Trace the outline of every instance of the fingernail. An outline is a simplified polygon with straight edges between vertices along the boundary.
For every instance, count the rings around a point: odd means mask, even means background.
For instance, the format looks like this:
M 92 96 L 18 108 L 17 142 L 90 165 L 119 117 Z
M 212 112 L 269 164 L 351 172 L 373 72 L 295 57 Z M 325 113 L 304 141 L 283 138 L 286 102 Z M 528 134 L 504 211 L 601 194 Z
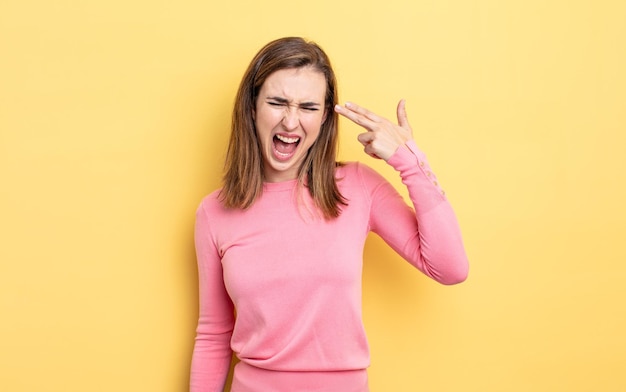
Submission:
M 352 106 L 352 103 L 348 102 L 347 103 L 346 101 L 345 106 L 348 107 Z

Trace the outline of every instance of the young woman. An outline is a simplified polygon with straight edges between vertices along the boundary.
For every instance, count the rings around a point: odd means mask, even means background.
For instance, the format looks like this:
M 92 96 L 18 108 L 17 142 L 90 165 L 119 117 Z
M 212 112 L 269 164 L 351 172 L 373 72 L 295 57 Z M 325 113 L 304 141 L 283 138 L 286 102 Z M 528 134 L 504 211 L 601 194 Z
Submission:
M 366 368 L 369 364 L 369 353 L 361 315 L 362 250 L 369 231 L 377 233 L 408 262 L 433 279 L 447 285 L 466 280 L 468 265 L 456 217 L 424 156 L 413 140 L 403 100 L 397 106 L 398 125 L 354 104 L 337 105 L 336 80 L 327 55 L 315 44 L 299 38 L 283 38 L 269 43 L 255 56 L 245 73 L 236 97 L 222 189 L 207 196 L 197 210 L 195 233 L 200 285 L 200 312 L 191 370 L 191 392 L 223 391 L 233 353 L 240 360 L 235 367 L 232 386 L 233 392 L 264 391 L 313 391 L 368 392 Z M 336 160 L 338 114 L 365 128 L 358 138 L 368 156 L 383 159 L 399 172 L 415 209 L 408 207 L 395 189 L 377 173 L 361 163 L 340 164 Z

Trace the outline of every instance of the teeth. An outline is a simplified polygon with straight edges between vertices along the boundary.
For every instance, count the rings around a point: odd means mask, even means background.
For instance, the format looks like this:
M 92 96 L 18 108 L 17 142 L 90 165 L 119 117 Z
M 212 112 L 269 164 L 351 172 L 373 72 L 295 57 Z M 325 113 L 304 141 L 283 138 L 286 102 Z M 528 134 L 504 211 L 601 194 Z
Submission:
M 299 141 L 299 138 L 295 137 L 296 138 L 291 138 L 280 135 L 276 135 L 277 139 L 285 143 L 289 143 L 290 144 L 295 143 Z

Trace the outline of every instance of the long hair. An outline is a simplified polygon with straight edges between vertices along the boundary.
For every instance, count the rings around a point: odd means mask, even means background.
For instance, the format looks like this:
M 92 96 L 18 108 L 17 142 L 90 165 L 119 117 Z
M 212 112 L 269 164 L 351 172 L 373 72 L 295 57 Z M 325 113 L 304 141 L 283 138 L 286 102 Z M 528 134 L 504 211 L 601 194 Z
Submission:
M 225 162 L 223 185 L 220 195 L 220 200 L 226 207 L 248 209 L 262 193 L 264 176 L 264 162 L 253 118 L 257 97 L 266 79 L 277 70 L 310 67 L 326 76 L 326 93 L 324 107 L 326 116 L 321 126 L 319 136 L 309 150 L 298 172 L 298 185 L 307 187 L 315 204 L 325 218 L 330 219 L 340 216 L 342 205 L 348 205 L 345 199 L 339 192 L 335 177 L 335 168 L 339 165 L 336 161 L 338 134 L 337 128 L 338 116 L 334 109 L 337 98 L 336 79 L 328 57 L 318 45 L 298 37 L 286 37 L 270 42 L 257 53 L 246 70 L 238 90 L 232 116 L 231 134 Z

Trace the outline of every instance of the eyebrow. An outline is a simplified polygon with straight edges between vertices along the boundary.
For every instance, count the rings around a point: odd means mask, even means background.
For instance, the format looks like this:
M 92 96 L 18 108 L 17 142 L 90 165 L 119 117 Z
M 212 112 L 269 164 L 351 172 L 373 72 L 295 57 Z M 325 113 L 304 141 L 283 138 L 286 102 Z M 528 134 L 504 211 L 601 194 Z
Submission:
M 276 96 L 269 96 L 265 99 L 275 101 L 279 103 L 285 104 L 289 104 L 290 103 L 288 99 L 282 97 Z M 321 104 L 316 102 L 311 101 L 307 101 L 305 102 L 301 102 L 298 106 L 304 107 L 308 107 L 321 106 Z

